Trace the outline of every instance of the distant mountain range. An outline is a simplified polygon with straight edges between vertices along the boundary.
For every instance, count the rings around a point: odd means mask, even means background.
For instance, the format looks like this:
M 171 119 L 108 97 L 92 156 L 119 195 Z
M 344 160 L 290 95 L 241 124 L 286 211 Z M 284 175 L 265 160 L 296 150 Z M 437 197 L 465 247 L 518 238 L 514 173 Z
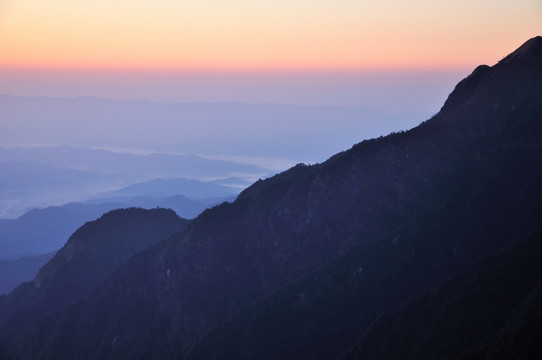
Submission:
M 206 183 L 205 188 L 210 191 L 207 195 L 200 190 L 194 196 L 198 198 L 207 198 L 235 194 L 250 184 L 245 178 L 252 179 L 269 176 L 273 171 L 252 165 L 241 164 L 236 162 L 203 158 L 195 155 L 177 155 L 163 154 L 141 155 L 121 153 L 77 147 L 61 147 L 0 149 L 0 217 L 15 218 L 32 208 L 64 204 L 69 202 L 89 200 L 107 192 L 112 192 L 129 185 L 143 187 L 135 184 L 155 180 L 152 190 L 160 192 L 157 186 L 159 182 L 168 187 L 167 195 L 184 195 L 192 198 L 192 190 L 185 194 L 181 191 L 174 192 L 170 189 L 175 186 L 172 179 L 184 178 L 210 181 L 227 180 L 231 183 L 217 184 Z M 140 191 L 137 195 L 157 197 L 150 193 L 144 193 Z M 190 188 L 188 184 L 182 184 L 179 189 Z
M 97 203 L 71 203 L 63 205 L 31 210 L 17 219 L 6 219 L 0 220 L 0 259 L 12 259 L 24 256 L 41 254 L 58 250 L 67 240 L 70 235 L 82 224 L 88 221 L 94 220 L 110 210 L 121 208 L 138 207 L 150 209 L 159 207 L 172 209 L 185 218 L 194 218 L 206 208 L 226 200 L 233 200 L 229 197 L 218 197 L 197 201 L 189 199 L 181 195 L 175 195 L 161 198 L 140 196 L 105 199 Z
M 438 114 L 413 129 L 362 142 L 318 165 L 300 165 L 249 186 L 231 203 L 225 203 L 206 210 L 171 236 L 163 221 L 176 223 L 171 214 L 155 213 L 150 217 L 161 225 L 146 225 L 144 210 L 118 211 L 78 230 L 32 282 L 23 284 L 0 300 L 0 358 L 161 359 L 253 359 L 410 358 L 538 358 L 542 352 L 542 344 L 537 340 L 542 322 L 540 307 L 540 236 L 542 216 L 542 36 L 531 39 L 492 67 L 482 65 L 457 85 Z M 153 238 L 153 244 L 130 256 L 123 248 L 138 238 L 139 231 Z M 92 275 L 106 263 L 106 270 Z
M 0 217 L 5 218 L 16 218 L 33 208 L 54 205 L 59 205 L 81 199 L 83 197 L 110 189 L 120 187 L 126 184 L 126 180 L 116 176 L 105 176 L 92 171 L 61 168 L 52 165 L 38 163 L 30 161 L 8 161 L 0 163 Z
M 205 199 L 231 196 L 236 195 L 242 190 L 249 186 L 251 183 L 241 178 L 229 178 L 211 181 L 201 181 L 193 179 L 179 178 L 171 179 L 156 179 L 127 186 L 121 189 L 102 194 L 98 194 L 94 196 L 94 202 L 101 201 L 106 198 L 144 196 L 155 197 L 166 197 L 181 194 L 192 199 Z
M 148 209 L 159 208 L 169 208 L 185 219 L 192 219 L 208 208 L 226 201 L 233 201 L 241 189 L 248 185 L 243 179 L 229 178 L 212 182 L 204 182 L 192 179 L 158 179 L 136 184 L 111 192 L 96 195 L 95 199 L 79 203 L 74 202 L 62 205 L 30 210 L 16 219 L 0 219 L 0 294 L 9 292 L 19 283 L 33 279 L 40 267 L 45 264 L 54 253 L 63 246 L 69 237 L 81 224 L 94 220 L 103 214 L 114 209 L 136 207 Z M 189 198 L 179 194 L 188 194 Z M 51 256 L 43 256 L 47 253 Z
M 233 201 L 242 188 L 246 187 L 246 182 L 241 179 L 226 179 L 228 186 L 213 182 L 204 182 L 192 179 L 184 179 L 158 179 L 132 185 L 110 192 L 95 195 L 94 199 L 80 203 L 74 202 L 58 206 L 52 206 L 41 209 L 34 209 L 15 219 L 0 219 L 0 259 L 13 258 L 29 255 L 36 255 L 58 250 L 75 230 L 83 223 L 96 219 L 104 213 L 117 208 L 139 207 L 148 209 L 157 207 L 173 209 L 179 216 L 189 219 L 194 218 L 205 209 L 227 200 Z
M 147 101 L 126 101 L 95 98 L 37 98 L 0 95 L 1 120 L 5 119 L 0 136 L 0 144 L 75 144 L 87 146 L 116 147 L 151 150 L 157 152 L 198 153 L 209 155 L 222 155 L 279 157 L 299 161 L 319 161 L 359 140 L 411 128 L 428 114 L 407 114 L 393 115 L 362 107 L 312 106 L 281 104 L 211 103 L 158 103 Z
M 270 171 L 254 165 L 241 164 L 237 162 L 205 158 L 192 154 L 177 154 L 155 153 L 145 155 L 130 153 L 122 153 L 106 150 L 72 146 L 50 146 L 52 147 L 8 148 L 0 148 L 0 161 L 23 162 L 31 161 L 35 163 L 50 165 L 60 168 L 89 171 L 103 175 L 120 175 L 151 179 L 161 177 L 167 178 L 180 177 L 201 179 L 206 178 L 223 178 L 232 176 L 236 174 L 242 174 L 253 175 L 266 174 Z

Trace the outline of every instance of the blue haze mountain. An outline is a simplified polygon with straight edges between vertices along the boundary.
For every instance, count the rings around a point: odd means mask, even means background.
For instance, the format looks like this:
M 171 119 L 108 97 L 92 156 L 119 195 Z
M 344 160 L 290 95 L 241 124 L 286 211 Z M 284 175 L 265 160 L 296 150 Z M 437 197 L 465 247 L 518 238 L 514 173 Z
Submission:
M 241 179 L 229 179 L 221 180 L 231 185 L 224 185 L 214 182 L 204 182 L 192 179 L 157 179 L 146 182 L 135 184 L 110 192 L 96 195 L 94 199 L 79 203 L 70 203 L 59 206 L 53 206 L 41 209 L 33 209 L 16 219 L 0 219 L 0 259 L 14 259 L 21 256 L 42 254 L 58 250 L 75 230 L 84 223 L 95 219 L 108 211 L 119 208 L 139 207 L 149 209 L 159 207 L 172 209 L 180 216 L 187 219 L 194 218 L 207 208 L 227 200 L 233 201 L 235 197 L 246 183 Z
M 231 186 L 221 184 L 216 181 L 209 181 L 205 182 L 193 179 L 179 178 L 171 179 L 156 179 L 140 183 L 133 184 L 108 193 L 96 195 L 95 198 L 122 196 L 151 196 L 157 197 L 171 196 L 180 194 L 193 199 L 199 199 L 225 197 L 236 195 L 242 190 L 250 184 L 242 179 L 231 178 L 219 181 L 227 184 L 231 184 Z
M 227 177 L 235 173 L 258 174 L 266 173 L 269 171 L 253 165 L 241 164 L 237 162 L 204 158 L 193 154 L 178 154 L 156 153 L 145 154 L 123 153 L 100 149 L 94 149 L 78 146 L 48 146 L 50 147 L 10 148 L 0 148 L 0 160 L 9 161 L 31 161 L 42 164 L 52 165 L 57 167 L 96 172 L 103 175 L 110 174 L 118 174 L 156 178 L 160 177 L 215 178 Z
M 24 256 L 42 254 L 58 250 L 63 246 L 71 234 L 80 226 L 86 222 L 94 220 L 109 211 L 120 208 L 139 207 L 149 209 L 160 207 L 173 209 L 180 216 L 187 218 L 194 218 L 205 209 L 227 198 L 214 198 L 198 201 L 191 200 L 181 195 L 158 197 L 133 196 L 127 197 L 120 197 L 113 199 L 103 199 L 96 203 L 71 203 L 63 205 L 31 210 L 17 219 L 0 219 L 0 259 L 14 259 Z
M 236 195 L 247 183 L 241 179 L 231 178 L 218 181 L 228 185 L 222 185 L 215 182 L 204 182 L 192 179 L 159 179 L 133 185 L 108 193 L 83 203 L 70 203 L 63 205 L 31 210 L 16 219 L 0 219 L 0 260 L 5 260 L 0 267 L 0 293 L 6 293 L 22 282 L 32 280 L 41 266 L 45 264 L 52 255 L 41 255 L 47 253 L 53 254 L 62 247 L 71 234 L 85 222 L 94 220 L 109 211 L 120 208 L 138 207 L 147 209 L 158 208 L 169 208 L 185 219 L 194 218 L 207 208 L 227 200 L 233 201 Z M 179 194 L 188 194 L 190 198 Z M 24 256 L 23 260 L 15 260 Z
M 167 195 L 182 195 L 199 199 L 229 196 L 237 193 L 249 184 L 242 177 L 255 178 L 267 176 L 271 170 L 252 165 L 241 164 L 237 162 L 203 158 L 193 155 L 154 154 L 150 155 L 122 154 L 109 151 L 88 149 L 79 147 L 49 147 L 47 148 L 28 148 L 0 149 L 0 170 L 0 216 L 6 218 L 15 218 L 32 208 L 66 204 L 64 203 L 94 199 L 104 193 L 118 190 L 128 185 L 143 187 L 145 185 L 134 185 L 146 181 L 157 180 L 147 186 L 154 193 L 139 191 L 136 195 L 156 197 L 156 193 L 167 193 Z M 230 181 L 232 186 L 220 186 L 214 182 L 203 185 L 194 180 L 185 179 L 183 183 L 175 184 L 175 179 L 183 176 L 192 179 L 213 180 L 230 178 L 234 175 L 240 176 L 239 180 Z M 201 187 L 197 192 L 194 185 L 199 183 Z M 163 185 L 165 189 L 159 189 L 159 185 Z M 175 191 L 174 186 L 179 186 Z M 160 180 L 156 178 L 168 178 Z
M 297 161 L 322 161 L 330 154 L 341 150 L 358 139 L 378 136 L 394 131 L 405 130 L 417 124 L 424 114 L 392 115 L 363 107 L 313 106 L 278 104 L 211 103 L 157 103 L 146 101 L 125 101 L 94 98 L 28 98 L 0 95 L 0 106 L 3 110 L 0 120 L 6 120 L 0 138 L 0 144 L 59 144 L 126 148 L 214 155 L 226 154 L 231 155 L 283 157 Z

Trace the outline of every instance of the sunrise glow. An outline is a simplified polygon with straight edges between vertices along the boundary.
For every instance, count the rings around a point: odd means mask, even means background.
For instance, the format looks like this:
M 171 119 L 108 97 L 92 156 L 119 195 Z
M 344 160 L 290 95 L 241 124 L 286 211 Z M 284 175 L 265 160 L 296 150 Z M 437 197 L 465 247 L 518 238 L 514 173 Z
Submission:
M 445 3 L 421 0 L 408 2 L 396 1 L 369 2 L 361 1 L 242 1 L 187 1 L 179 2 L 163 0 L 157 2 L 135 1 L 107 1 L 57 0 L 42 2 L 8 0 L 0 5 L 0 67 L 59 67 L 205 69 L 334 69 L 456 67 L 492 61 L 506 50 L 542 31 L 542 6 L 535 0 L 507 1 L 450 1 Z

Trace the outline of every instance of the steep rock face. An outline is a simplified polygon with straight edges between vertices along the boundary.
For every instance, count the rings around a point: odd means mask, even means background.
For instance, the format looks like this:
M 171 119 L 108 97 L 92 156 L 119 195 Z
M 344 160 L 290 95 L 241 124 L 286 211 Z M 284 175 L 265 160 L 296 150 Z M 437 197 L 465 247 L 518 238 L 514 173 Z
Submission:
M 14 326 L 19 328 L 38 317 L 55 311 L 78 300 L 86 294 L 112 271 L 135 253 L 152 245 L 185 228 L 188 221 L 178 217 L 172 210 L 162 209 L 147 210 L 132 208 L 111 211 L 94 221 L 87 223 L 74 232 L 67 242 L 38 273 L 32 282 L 24 283 L 7 296 L 1 305 L 0 321 L 5 323 L 3 329 L 11 330 Z
M 81 302 L 40 320 L 32 330 L 14 340 L 8 353 L 45 358 L 71 357 L 100 358 L 245 357 L 270 358 L 334 356 L 353 344 L 376 317 L 425 291 L 478 258 L 490 254 L 539 224 L 542 213 L 542 195 L 539 183 L 542 158 L 540 121 L 542 80 L 537 38 L 533 47 L 490 68 L 483 68 L 456 88 L 439 114 L 411 131 L 361 143 L 317 166 L 300 165 L 248 188 L 231 204 L 226 203 L 202 213 L 184 232 L 130 258 Z M 294 318 L 298 326 L 289 326 Z M 268 326 L 274 333 L 264 331 Z

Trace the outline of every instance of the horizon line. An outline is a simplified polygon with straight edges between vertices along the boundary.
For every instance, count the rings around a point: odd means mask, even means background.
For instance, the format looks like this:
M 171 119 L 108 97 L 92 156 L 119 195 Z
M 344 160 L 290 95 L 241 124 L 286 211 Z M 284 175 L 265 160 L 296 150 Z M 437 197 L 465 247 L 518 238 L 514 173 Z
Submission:
M 279 72 L 290 73 L 338 73 L 367 72 L 386 72 L 455 71 L 469 69 L 473 69 L 480 65 L 485 65 L 494 66 L 487 64 L 482 64 L 428 65 L 384 66 L 337 67 L 179 67 L 169 66 L 165 67 L 155 66 L 139 66 L 93 65 L 29 65 L 7 64 L 0 64 L 0 71 L 6 70 L 25 71 L 54 71 L 71 72 L 78 71 L 101 72 L 138 72 L 161 73 L 214 73 L 275 73 Z

